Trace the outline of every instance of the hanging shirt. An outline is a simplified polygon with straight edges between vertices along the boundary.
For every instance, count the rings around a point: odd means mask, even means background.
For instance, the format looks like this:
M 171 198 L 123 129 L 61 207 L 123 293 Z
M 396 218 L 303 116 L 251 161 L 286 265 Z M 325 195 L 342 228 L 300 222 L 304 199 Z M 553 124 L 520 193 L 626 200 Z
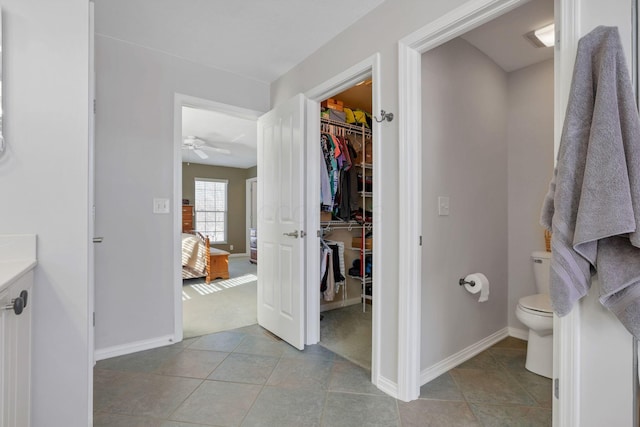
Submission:
M 320 175 L 321 187 L 321 205 L 329 208 L 324 210 L 330 210 L 333 203 L 333 199 L 331 189 L 331 183 L 330 181 L 326 163 L 323 159 L 320 163 L 321 171 Z M 321 151 L 322 154 L 322 148 Z
M 335 198 L 339 188 L 339 172 L 338 163 L 335 156 L 336 146 L 331 134 L 326 133 L 321 133 L 321 146 L 323 151 L 323 155 L 326 165 L 329 179 L 332 203 L 329 206 L 332 211 L 335 199 Z

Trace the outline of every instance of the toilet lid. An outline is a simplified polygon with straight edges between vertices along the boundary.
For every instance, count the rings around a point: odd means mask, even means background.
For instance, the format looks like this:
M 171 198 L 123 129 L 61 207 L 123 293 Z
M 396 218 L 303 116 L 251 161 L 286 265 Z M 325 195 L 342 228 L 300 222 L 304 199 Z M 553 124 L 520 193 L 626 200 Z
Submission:
M 521 298 L 519 301 L 519 305 L 524 308 L 535 311 L 552 314 L 552 310 L 549 295 L 547 294 L 536 294 Z

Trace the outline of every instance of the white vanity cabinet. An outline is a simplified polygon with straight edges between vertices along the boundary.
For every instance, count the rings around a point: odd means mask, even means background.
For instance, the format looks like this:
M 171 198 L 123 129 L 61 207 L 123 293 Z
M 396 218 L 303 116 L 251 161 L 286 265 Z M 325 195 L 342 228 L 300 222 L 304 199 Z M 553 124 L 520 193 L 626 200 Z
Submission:
M 0 401 L 2 418 L 2 427 L 25 427 L 30 425 L 31 379 L 31 324 L 32 320 L 31 311 L 32 305 L 33 269 L 25 273 L 6 286 L 0 293 L 0 335 L 2 339 L 0 343 L 0 373 L 2 388 L 2 397 Z
M 32 351 L 32 319 L 34 272 L 36 264 L 36 235 L 7 235 L 0 237 L 0 427 L 29 427 L 31 423 L 31 373 Z

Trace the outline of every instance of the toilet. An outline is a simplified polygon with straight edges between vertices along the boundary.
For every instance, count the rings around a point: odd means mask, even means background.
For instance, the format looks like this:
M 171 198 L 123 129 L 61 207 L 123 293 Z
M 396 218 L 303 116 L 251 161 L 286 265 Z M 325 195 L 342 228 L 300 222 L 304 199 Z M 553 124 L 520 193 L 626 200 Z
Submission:
M 526 362 L 526 369 L 537 374 L 548 378 L 552 378 L 553 358 L 553 313 L 551 307 L 549 295 L 549 275 L 551 252 L 537 251 L 532 253 L 533 270 L 538 294 L 523 297 L 519 300 L 516 310 L 516 316 L 523 324 L 529 328 Z

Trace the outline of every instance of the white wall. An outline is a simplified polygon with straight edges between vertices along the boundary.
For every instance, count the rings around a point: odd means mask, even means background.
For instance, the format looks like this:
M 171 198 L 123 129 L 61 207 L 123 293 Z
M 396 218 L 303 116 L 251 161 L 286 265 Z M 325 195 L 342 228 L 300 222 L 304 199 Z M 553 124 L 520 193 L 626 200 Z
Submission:
M 461 0 L 410 1 L 402 0 L 387 0 L 377 8 L 332 40 L 271 85 L 271 105 L 278 105 L 298 93 L 307 91 L 327 81 L 352 66 L 380 52 L 380 71 L 381 109 L 398 114 L 397 44 L 398 40 L 465 2 Z M 380 223 L 376 225 L 376 239 L 381 239 L 383 250 L 381 258 L 385 260 L 376 297 L 383 304 L 381 316 L 381 346 L 383 350 L 380 362 L 380 375 L 393 383 L 397 381 L 398 291 L 398 162 L 398 121 L 383 123 L 380 138 L 382 144 L 378 159 L 384 159 L 381 189 L 381 202 L 377 208 L 380 215 Z
M 533 272 L 533 266 L 530 256 L 534 250 L 544 250 L 544 229 L 539 223 L 541 206 L 553 173 L 553 135 L 554 129 L 553 92 L 554 64 L 553 59 L 512 72 L 508 74 L 508 102 L 507 125 L 508 165 L 508 275 L 509 293 L 508 304 L 508 325 L 526 332 L 527 328 L 519 322 L 514 314 L 519 298 L 537 293 Z
M 89 8 L 87 0 L 51 0 L 43 1 L 3 0 L 2 5 L 3 28 L 4 134 L 9 148 L 0 158 L 0 234 L 36 233 L 38 237 L 38 265 L 35 270 L 35 286 L 31 300 L 33 304 L 32 426 L 84 426 L 88 424 L 90 408 L 89 391 L 92 384 L 89 344 L 88 289 L 88 118 Z
M 259 111 L 267 111 L 269 101 L 269 88 L 267 84 L 239 77 L 229 73 L 201 66 L 181 59 L 102 36 L 96 36 L 97 104 L 96 141 L 96 234 L 104 237 L 104 242 L 96 248 L 96 348 L 98 352 L 121 350 L 151 340 L 166 341 L 174 332 L 173 233 L 173 216 L 152 214 L 153 197 L 173 198 L 174 116 L 174 94 L 178 93 Z M 100 12 L 98 4 L 96 14 L 97 28 L 100 29 Z
M 459 37 L 422 55 L 422 177 L 423 181 L 422 322 L 421 368 L 425 369 L 504 328 L 507 320 L 507 143 L 507 74 L 485 55 Z M 458 283 L 459 279 L 472 272 L 483 272 L 491 283 L 488 302 L 478 303 L 478 296 L 465 291 Z M 438 216 L 438 196 L 448 196 L 450 200 L 450 216 Z

